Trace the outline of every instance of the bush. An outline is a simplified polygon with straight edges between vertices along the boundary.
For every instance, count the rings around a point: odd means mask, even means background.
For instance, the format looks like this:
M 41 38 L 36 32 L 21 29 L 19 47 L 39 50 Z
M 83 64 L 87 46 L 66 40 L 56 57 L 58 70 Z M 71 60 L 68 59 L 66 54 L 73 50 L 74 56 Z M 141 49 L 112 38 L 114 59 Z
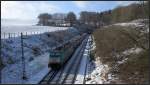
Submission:
M 90 59 L 95 61 L 95 50 L 91 51 L 90 55 Z
M 41 51 L 39 47 L 32 47 L 32 51 L 35 56 L 37 56 L 41 54 Z

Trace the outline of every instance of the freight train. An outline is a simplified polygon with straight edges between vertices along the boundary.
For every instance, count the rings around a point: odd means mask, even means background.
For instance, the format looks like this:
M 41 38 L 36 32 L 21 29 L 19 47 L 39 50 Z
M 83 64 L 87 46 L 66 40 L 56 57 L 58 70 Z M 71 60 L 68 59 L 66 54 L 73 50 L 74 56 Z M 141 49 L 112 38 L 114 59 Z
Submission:
M 49 54 L 49 60 L 48 67 L 54 69 L 58 69 L 65 64 L 68 59 L 69 61 L 69 59 L 72 55 L 76 49 L 82 42 L 85 38 L 87 34 L 81 34 L 83 35 L 79 35 L 75 37 L 69 41 L 65 43 L 65 44 L 61 46 L 56 48 L 56 49 L 50 51 Z

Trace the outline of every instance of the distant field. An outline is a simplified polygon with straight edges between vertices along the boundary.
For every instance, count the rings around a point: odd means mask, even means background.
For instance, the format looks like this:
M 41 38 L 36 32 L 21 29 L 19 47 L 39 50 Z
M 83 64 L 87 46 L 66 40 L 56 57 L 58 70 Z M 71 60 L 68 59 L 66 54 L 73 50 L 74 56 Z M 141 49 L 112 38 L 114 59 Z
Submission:
M 10 35 L 7 33 L 19 33 L 19 35 L 22 31 L 25 35 L 27 31 L 27 35 L 32 35 L 35 31 L 36 33 L 39 32 L 37 33 L 49 32 L 61 30 L 65 30 L 69 28 L 70 27 L 59 27 L 45 26 L 15 26 L 11 25 L 13 26 L 1 26 L 1 38 L 5 38 L 4 37 L 6 38 Z M 18 34 L 15 34 L 16 37 Z M 11 35 L 14 36 L 14 34 Z
M 12 33 L 25 32 L 29 32 L 27 33 L 34 32 L 41 32 L 41 33 L 49 31 L 64 30 L 69 28 L 67 27 L 60 27 L 46 26 L 36 26 L 36 25 L 38 21 L 39 20 L 21 20 L 7 19 L 1 19 L 1 36 L 4 32 L 7 33 Z
M 1 26 L 1 32 L 4 33 L 4 32 L 7 33 L 12 33 L 25 32 L 42 32 L 49 31 L 62 30 L 68 29 L 68 27 L 59 27 L 45 26 L 15 26 L 11 25 L 13 26 Z

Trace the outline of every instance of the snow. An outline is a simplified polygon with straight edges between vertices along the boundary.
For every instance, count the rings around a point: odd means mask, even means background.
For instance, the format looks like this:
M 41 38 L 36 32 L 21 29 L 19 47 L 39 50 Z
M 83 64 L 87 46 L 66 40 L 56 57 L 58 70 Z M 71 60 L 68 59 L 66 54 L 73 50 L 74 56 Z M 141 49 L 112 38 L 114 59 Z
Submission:
M 130 22 L 122 23 L 117 23 L 113 25 L 127 26 L 135 26 L 139 27 L 144 26 L 144 25 L 143 21 L 147 21 L 149 19 L 136 19 L 138 20 L 134 20 Z
M 29 81 L 25 82 L 27 84 L 38 84 L 40 80 L 42 80 L 47 73 L 48 73 L 50 69 L 45 67 L 45 68 L 40 71 L 34 76 L 32 78 L 31 77 Z
M 18 34 L 16 33 L 21 33 L 22 32 L 25 36 L 26 34 L 27 32 L 27 35 L 33 35 L 34 33 L 38 34 L 36 33 L 40 34 L 46 32 L 51 32 L 55 31 L 66 30 L 70 28 L 71 27 L 60 27 L 46 26 L 1 26 L 1 38 L 4 38 L 4 32 L 5 34 L 5 38 L 8 38 L 8 33 L 14 34 L 14 33 Z M 13 34 L 12 36 L 14 36 Z
M 47 26 L 36 26 L 37 22 L 37 20 L 17 20 L 11 19 L 13 20 L 9 19 L 1 19 L 1 39 L 4 38 L 5 35 L 5 38 L 8 38 L 9 32 L 14 38 L 14 36 L 17 37 L 21 35 L 18 33 L 22 33 L 21 32 L 26 35 L 27 32 L 27 35 L 33 35 L 34 33 L 37 34 L 37 33 L 40 34 L 46 32 L 51 32 L 63 30 L 66 30 L 70 28 L 72 29 L 74 27 L 61 27 Z M 13 34 L 16 33 L 16 35 Z
M 7 25 L 11 26 L 15 25 L 19 26 L 28 25 L 28 26 L 35 25 L 37 24 L 38 20 L 25 20 L 19 19 L 21 20 L 17 19 L 1 19 L 1 25 L 5 26 L 9 26 Z
M 95 66 L 96 64 L 95 70 L 94 68 L 91 74 L 90 73 L 91 80 L 86 81 L 86 84 L 105 84 L 103 83 L 107 80 L 106 76 L 107 78 L 107 73 L 109 68 L 108 67 L 108 66 L 103 64 L 100 62 L 94 62 Z
M 149 24 L 145 24 L 144 22 L 146 22 L 150 19 L 136 19 L 138 20 L 134 20 L 130 22 L 122 23 L 117 23 L 112 25 L 126 26 L 131 26 L 136 28 L 134 29 L 140 29 L 141 32 L 145 33 L 149 33 Z M 111 26 L 111 25 L 110 24 L 110 26 Z
M 122 52 L 123 55 L 126 56 L 132 54 L 137 54 L 141 52 L 142 51 L 144 50 L 141 48 L 131 48 L 129 49 L 128 49 Z M 118 64 L 122 64 L 128 60 L 128 58 L 125 58 L 120 61 L 117 61 Z M 120 57 L 120 55 L 117 56 Z
M 1 26 L 1 30 L 3 34 L 3 32 L 8 33 L 12 33 L 25 32 L 41 32 L 41 33 L 49 31 L 49 32 L 52 31 L 61 30 L 65 30 L 69 28 L 70 27 L 60 27 L 46 26 Z
M 123 52 L 121 52 L 125 55 L 130 55 L 132 53 L 138 54 L 139 53 L 144 49 L 140 48 L 131 48 L 129 49 L 128 49 Z
M 94 43 L 96 42 L 93 42 L 90 47 L 90 43 L 88 42 L 87 41 L 86 49 L 84 51 L 83 57 L 81 62 L 78 74 L 76 78 L 75 84 L 84 84 L 83 80 L 84 82 L 84 74 L 86 74 L 85 77 L 86 82 L 85 83 L 88 84 L 103 84 L 106 80 L 105 75 L 106 77 L 106 72 L 107 74 L 109 67 L 108 69 L 108 65 L 106 65 L 102 64 L 99 60 L 98 62 L 99 59 L 98 59 L 95 61 L 90 61 L 89 58 L 90 60 L 88 53 L 88 51 L 92 50 L 94 50 L 92 49 L 96 47 Z M 88 40 L 89 42 L 92 38 L 92 35 L 91 37 L 90 35 Z M 86 69 L 86 64 L 87 64 L 87 68 Z M 85 71 L 86 70 L 86 73 Z
M 33 84 L 37 84 L 42 78 L 43 76 L 44 78 L 44 74 L 45 76 L 47 72 L 48 74 L 49 69 L 47 65 L 49 59 L 48 58 L 48 53 L 43 54 L 45 55 L 39 56 L 34 60 L 32 62 L 26 63 L 26 70 L 27 74 L 26 72 L 27 75 L 26 75 L 28 79 L 27 80 L 23 80 L 21 79 L 22 75 L 22 66 L 21 62 L 16 63 L 12 65 L 9 65 L 3 69 L 2 70 L 2 83 L 8 84 L 13 83 L 11 84 L 15 84 L 19 83 L 18 84 L 22 83 Z
M 129 59 L 127 58 L 124 59 L 120 61 L 117 61 L 118 64 L 122 64 Z
M 51 48 L 55 48 L 56 46 L 60 45 L 65 42 L 58 42 L 56 37 L 53 34 L 59 35 L 57 34 L 59 33 L 53 33 L 49 38 L 46 33 L 50 33 L 45 30 L 45 32 L 42 30 L 44 29 L 43 27 L 45 26 L 15 26 L 13 27 L 18 27 L 17 29 L 10 31 L 12 30 L 6 29 L 2 31 L 5 32 L 18 32 L 35 30 L 35 31 L 39 30 L 43 31 L 44 32 L 44 33 L 26 36 L 26 39 L 22 40 L 24 41 L 24 51 L 26 71 L 27 80 L 22 80 L 22 70 L 21 53 L 21 49 L 20 36 L 18 37 L 7 39 L 2 39 L 2 47 L 1 52 L 2 52 L 1 56 L 4 64 L 6 65 L 2 70 L 2 84 L 37 84 L 47 73 L 50 70 L 47 65 L 48 65 L 48 60 L 49 60 L 48 56 L 48 52 Z M 57 27 L 53 28 L 52 26 L 52 30 L 57 31 L 58 31 L 58 29 L 66 30 L 65 31 L 69 33 L 63 37 L 64 39 L 62 40 L 67 41 L 76 36 L 79 34 L 78 30 L 72 27 L 68 29 L 67 27 Z M 36 55 L 34 54 L 33 53 L 33 47 L 39 50 Z M 28 29 L 24 27 L 28 27 L 32 29 L 30 30 L 25 30 Z M 12 61 L 14 63 L 8 63 L 8 61 Z M 19 29 L 19 27 L 23 27 L 23 29 Z M 47 29 L 51 29 L 51 27 L 47 27 Z M 11 28 L 12 26 L 7 26 Z
M 89 43 L 87 41 L 86 47 L 84 51 L 82 60 L 81 61 L 79 70 L 78 74 L 76 78 L 75 84 L 83 84 L 85 71 L 86 67 L 87 60 L 89 55 L 88 54 L 88 50 L 85 50 L 89 48 Z M 89 39 L 88 40 L 89 42 Z

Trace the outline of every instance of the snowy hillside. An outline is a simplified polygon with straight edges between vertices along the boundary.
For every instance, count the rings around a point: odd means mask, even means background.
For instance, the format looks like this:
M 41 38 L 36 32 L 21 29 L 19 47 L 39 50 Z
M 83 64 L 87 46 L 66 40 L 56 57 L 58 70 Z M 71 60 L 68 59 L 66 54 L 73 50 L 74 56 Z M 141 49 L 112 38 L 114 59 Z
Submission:
M 103 84 L 127 84 L 131 83 L 136 84 L 148 84 L 149 82 L 148 78 L 149 79 L 147 75 L 149 75 L 148 68 L 148 63 L 149 53 L 148 55 L 149 49 L 149 23 L 149 19 L 138 19 L 130 22 L 118 23 L 102 27 L 101 29 L 96 30 L 93 34 L 95 39 L 96 45 L 96 53 L 95 57 L 97 62 L 99 61 L 103 64 L 109 65 L 108 66 L 109 70 L 105 73 L 104 71 L 105 76 Z M 100 70 L 96 75 L 93 75 L 98 77 L 94 78 L 92 73 L 91 76 L 92 76 L 89 80 L 93 81 L 94 80 L 96 81 L 92 83 L 100 83 L 98 78 L 101 77 L 102 77 Z
M 143 32 L 148 33 L 149 31 L 149 19 L 136 19 L 138 20 L 134 20 L 130 22 L 122 23 L 117 23 L 113 25 L 126 26 L 131 26 L 136 29 L 141 30 L 141 32 Z
M 67 41 L 80 34 L 79 33 L 75 28 L 71 28 L 57 27 L 60 29 L 65 29 L 67 30 L 62 30 L 56 31 L 56 29 L 52 32 L 45 32 L 40 34 L 30 35 L 24 36 L 27 38 L 25 39 L 24 40 L 24 53 L 26 65 L 26 69 L 28 80 L 23 82 L 33 82 L 29 80 L 34 80 L 35 82 L 35 79 L 29 79 L 38 75 L 45 75 L 43 74 L 39 74 L 43 72 L 40 71 L 44 71 L 45 73 L 44 69 L 49 69 L 47 68 L 48 58 L 48 52 L 51 48 L 59 45 L 66 41 Z M 21 56 L 21 47 L 20 36 L 18 37 L 7 39 L 2 39 L 2 45 L 1 50 L 2 54 L 1 55 L 3 63 L 5 67 L 2 70 L 2 83 L 23 83 L 22 78 L 21 80 L 22 75 L 22 71 Z M 27 27 L 32 27 L 34 28 L 30 30 L 29 31 L 33 30 L 37 31 L 37 29 L 36 28 L 38 28 L 38 30 L 42 30 L 40 28 L 44 28 L 40 26 L 26 26 Z M 13 31 L 6 29 L 9 32 L 13 32 Z M 48 29 L 52 27 L 48 27 L 44 29 Z M 23 28 L 24 30 L 25 32 L 27 28 Z M 16 30 L 18 31 L 22 31 L 21 28 L 20 30 Z M 18 27 L 20 26 L 16 26 Z M 21 25 L 20 27 L 22 27 Z M 16 28 L 18 29 L 20 28 Z

